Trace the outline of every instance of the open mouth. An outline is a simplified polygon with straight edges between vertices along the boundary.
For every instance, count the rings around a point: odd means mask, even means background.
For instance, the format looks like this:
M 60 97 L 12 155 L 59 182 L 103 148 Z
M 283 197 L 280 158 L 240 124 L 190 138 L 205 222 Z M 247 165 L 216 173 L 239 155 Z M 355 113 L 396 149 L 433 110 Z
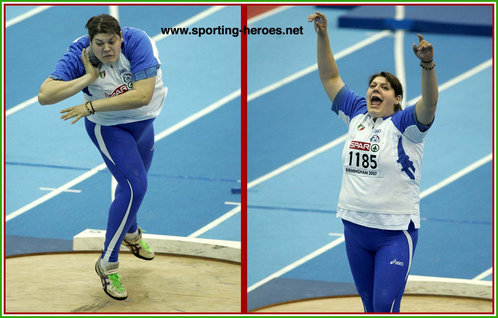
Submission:
M 380 97 L 376 96 L 372 96 L 370 102 L 371 105 L 376 106 L 380 105 L 382 103 L 382 99 Z

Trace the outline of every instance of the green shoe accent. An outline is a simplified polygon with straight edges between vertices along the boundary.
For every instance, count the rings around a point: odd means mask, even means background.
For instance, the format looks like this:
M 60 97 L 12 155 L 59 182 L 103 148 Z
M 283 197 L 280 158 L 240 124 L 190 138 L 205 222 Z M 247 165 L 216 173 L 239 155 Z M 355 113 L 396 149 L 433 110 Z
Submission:
M 153 253 L 152 250 L 149 246 L 146 241 L 142 240 L 141 239 L 140 244 L 148 253 Z
M 104 267 L 101 267 L 100 262 L 100 255 L 95 265 L 95 270 L 101 280 L 102 286 L 105 293 L 109 296 L 117 300 L 123 300 L 127 298 L 127 292 L 124 286 L 121 281 L 120 275 L 118 274 L 119 268 L 119 262 L 110 263 Z
M 109 275 L 109 280 L 110 278 L 111 283 L 116 290 L 117 291 L 120 293 L 126 292 L 125 291 L 125 289 L 121 281 L 120 275 L 116 273 Z

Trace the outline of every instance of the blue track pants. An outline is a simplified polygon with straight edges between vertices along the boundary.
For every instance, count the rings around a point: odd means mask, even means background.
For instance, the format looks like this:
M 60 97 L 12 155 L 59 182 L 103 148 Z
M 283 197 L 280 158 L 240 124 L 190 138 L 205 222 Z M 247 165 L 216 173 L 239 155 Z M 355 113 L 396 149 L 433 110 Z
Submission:
M 346 251 L 356 287 L 363 303 L 365 312 L 399 312 L 401 299 L 404 292 L 418 237 L 418 231 L 411 222 L 409 229 L 396 231 L 370 228 L 359 225 L 343 220 L 344 228 Z
M 88 134 L 100 152 L 108 168 L 118 183 L 115 193 L 115 198 L 109 209 L 108 220 L 106 231 L 105 244 L 102 259 L 109 262 L 118 262 L 118 255 L 121 243 L 126 233 L 134 233 L 137 229 L 137 212 L 145 195 L 147 188 L 147 173 L 152 161 L 154 141 L 153 119 L 126 124 L 111 126 L 102 126 L 85 119 L 85 123 Z

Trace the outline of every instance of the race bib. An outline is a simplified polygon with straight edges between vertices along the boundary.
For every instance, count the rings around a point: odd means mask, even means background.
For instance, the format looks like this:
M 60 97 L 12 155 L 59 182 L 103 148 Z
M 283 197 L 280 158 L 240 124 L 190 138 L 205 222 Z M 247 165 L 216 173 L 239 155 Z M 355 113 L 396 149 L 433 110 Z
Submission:
M 351 174 L 372 177 L 381 177 L 381 173 L 379 155 L 380 146 L 377 142 L 379 141 L 374 137 L 371 138 L 372 142 L 368 142 L 352 140 L 350 143 L 347 153 L 344 159 L 344 167 L 346 173 Z

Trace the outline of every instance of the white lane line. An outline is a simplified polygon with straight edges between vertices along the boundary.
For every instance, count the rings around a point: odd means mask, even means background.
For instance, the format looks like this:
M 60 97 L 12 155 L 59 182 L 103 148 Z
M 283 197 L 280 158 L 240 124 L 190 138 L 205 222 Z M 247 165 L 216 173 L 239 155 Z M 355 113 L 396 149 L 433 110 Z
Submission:
M 223 215 L 195 232 L 187 236 L 193 238 L 194 238 L 199 236 L 207 232 L 220 224 L 241 211 L 241 206 L 239 205 Z
M 242 91 L 239 89 L 226 96 L 212 104 L 188 117 L 169 128 L 160 133 L 155 137 L 155 142 L 163 138 L 184 127 L 210 113 L 240 96 Z
M 29 11 L 14 18 L 6 22 L 6 28 L 7 28 L 18 23 L 23 21 L 48 9 L 52 7 L 53 6 L 40 6 L 30 10 Z
M 467 79 L 488 68 L 492 66 L 492 59 L 489 59 L 466 72 L 446 82 L 440 86 L 439 87 L 439 91 L 441 91 L 453 86 Z
M 83 191 L 81 190 L 72 189 L 68 189 L 63 191 L 64 192 L 76 193 L 80 193 Z M 53 191 L 57 189 L 55 188 L 43 187 L 39 187 L 40 190 L 45 191 Z
M 318 69 L 316 62 L 315 64 L 307 67 L 291 75 L 261 89 L 249 95 L 247 101 L 249 102 L 261 96 L 279 88 L 297 79 L 315 71 Z M 334 55 L 336 60 L 336 61 L 357 51 L 379 40 L 392 34 L 391 31 L 386 30 L 377 33 L 372 36 L 361 41 L 345 49 Z
M 341 237 L 331 242 L 317 250 L 307 255 L 287 266 L 252 285 L 246 291 L 250 292 L 255 289 L 273 279 L 279 277 L 303 264 L 320 255 L 331 249 L 344 242 L 344 237 L 342 234 Z
M 96 174 L 100 171 L 106 168 L 105 164 L 102 164 L 86 172 L 80 176 L 72 180 L 58 188 L 45 195 L 34 201 L 11 213 L 6 216 L 6 222 L 7 222 L 25 213 L 35 207 L 49 200 L 63 192 L 66 191 L 74 186 Z
M 38 96 L 35 96 L 31 98 L 11 108 L 6 111 L 6 116 L 9 116 L 31 105 L 37 102 L 38 102 Z
M 394 19 L 398 21 L 400 21 L 404 19 L 405 17 L 405 7 L 403 6 L 395 6 L 395 15 Z
M 247 190 L 278 175 L 300 164 L 305 162 L 310 159 L 342 143 L 346 140 L 347 134 L 345 134 L 314 150 L 309 152 L 302 156 L 274 170 L 248 183 Z
M 394 34 L 394 53 L 395 71 L 398 78 L 404 89 L 404 96 L 408 96 L 407 92 L 406 79 L 405 65 L 404 56 L 404 38 L 405 30 L 396 30 Z M 395 20 L 400 21 L 405 18 L 405 6 L 395 6 Z M 401 103 L 403 108 L 406 104 L 404 98 Z
M 492 152 L 484 157 L 478 160 L 457 172 L 445 179 L 430 187 L 422 192 L 421 191 L 420 197 L 421 199 L 433 193 L 455 181 L 469 173 L 473 171 L 492 160 Z
M 172 27 L 173 28 L 180 28 L 187 27 L 209 16 L 226 7 L 227 6 L 214 6 L 209 8 L 178 24 Z M 160 33 L 152 37 L 153 40 L 157 42 L 171 35 L 171 33 L 167 34 L 164 34 Z
M 294 6 L 281 6 L 277 8 L 275 8 L 273 9 L 261 14 L 254 17 L 250 19 L 248 19 L 248 25 L 250 25 L 263 19 L 267 18 L 271 16 L 279 13 L 293 7 Z
M 235 202 L 225 201 L 224 204 L 227 205 L 237 205 L 237 206 L 242 204 L 239 202 Z
M 490 268 L 473 278 L 471 279 L 474 280 L 481 280 L 486 277 L 490 275 L 492 275 L 493 271 L 493 268 L 492 267 Z
M 344 235 L 341 233 L 328 233 L 329 236 L 335 236 L 340 237 Z
M 440 93 L 467 79 L 488 68 L 492 66 L 492 58 L 482 63 L 469 70 L 438 86 L 438 91 Z M 419 95 L 406 103 L 406 105 L 413 105 L 423 96 Z
M 6 222 L 16 217 L 25 213 L 35 207 L 49 200 L 63 192 L 91 177 L 100 171 L 106 168 L 104 162 L 98 166 L 86 172 L 80 176 L 72 180 L 51 192 L 13 212 L 7 215 Z M 155 140 L 156 142 L 178 130 L 199 119 L 220 107 L 232 100 L 236 97 L 240 95 L 240 90 L 238 90 L 231 94 L 208 106 L 202 110 L 192 115 L 155 136 Z
M 109 15 L 113 16 L 115 19 L 119 21 L 119 10 L 118 6 L 109 6 Z

